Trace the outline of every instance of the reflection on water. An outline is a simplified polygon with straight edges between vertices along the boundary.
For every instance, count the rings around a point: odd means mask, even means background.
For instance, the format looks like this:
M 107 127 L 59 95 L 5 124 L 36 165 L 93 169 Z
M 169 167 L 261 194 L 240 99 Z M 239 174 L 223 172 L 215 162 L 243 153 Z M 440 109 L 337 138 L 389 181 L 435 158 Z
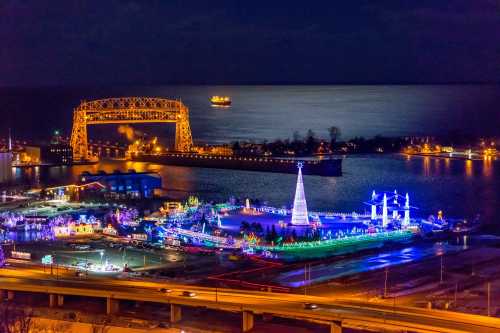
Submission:
M 446 158 L 445 161 L 445 166 L 446 174 L 449 174 L 450 172 L 450 165 L 451 163 L 449 158 Z
M 425 176 L 429 176 L 431 172 L 430 163 L 430 157 L 424 157 L 423 160 L 423 171 Z
M 466 160 L 465 163 L 465 170 L 466 176 L 467 178 L 471 178 L 473 174 L 473 161 L 471 160 Z
M 484 176 L 489 178 L 492 177 L 493 173 L 493 162 L 491 157 L 485 157 L 483 161 L 483 174 Z

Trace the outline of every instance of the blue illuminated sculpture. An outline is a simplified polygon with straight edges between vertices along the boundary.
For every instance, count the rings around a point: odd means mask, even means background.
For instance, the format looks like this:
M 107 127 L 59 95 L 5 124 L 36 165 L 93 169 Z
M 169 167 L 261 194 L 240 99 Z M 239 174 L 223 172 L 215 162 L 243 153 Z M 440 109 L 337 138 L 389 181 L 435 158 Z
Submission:
M 409 197 L 408 193 L 406 193 L 404 211 L 404 217 L 402 225 L 406 227 L 409 226 L 410 222 L 410 212 Z
M 388 223 L 388 211 L 387 200 L 387 196 L 384 192 L 383 201 L 382 219 L 382 225 L 384 228 L 387 227 Z
M 377 193 L 373 191 L 371 196 L 371 200 L 364 203 L 370 206 L 371 210 L 370 218 L 373 224 L 380 224 L 384 228 L 388 227 L 389 224 L 395 221 L 403 227 L 409 227 L 411 222 L 410 211 L 419 208 L 410 205 L 408 192 L 405 196 L 399 195 L 396 189 L 394 192 L 385 192 Z M 377 215 L 381 213 L 381 215 Z M 381 216 L 381 222 L 380 221 Z
M 375 191 L 373 191 L 372 194 L 371 201 L 372 199 L 371 208 L 371 220 L 373 221 L 377 219 L 377 207 L 375 201 L 376 203 L 377 196 Z

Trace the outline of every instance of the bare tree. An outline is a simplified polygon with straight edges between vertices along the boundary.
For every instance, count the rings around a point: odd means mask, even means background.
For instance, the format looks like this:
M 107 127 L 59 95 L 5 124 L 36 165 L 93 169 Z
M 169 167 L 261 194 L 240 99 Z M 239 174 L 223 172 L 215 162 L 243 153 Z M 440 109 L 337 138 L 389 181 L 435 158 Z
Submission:
M 108 323 L 107 320 L 105 320 L 101 323 L 95 322 L 91 324 L 92 333 L 106 333 L 109 331 L 110 327 L 108 327 Z
M 30 329 L 30 333 L 47 333 L 51 332 L 47 324 L 42 323 L 39 321 L 33 321 L 33 322 Z
M 17 307 L 11 303 L 5 304 L 0 304 L 0 333 L 29 333 L 32 325 L 32 311 L 28 309 Z
M 67 322 L 57 322 L 51 325 L 51 332 L 54 333 L 61 333 L 70 332 L 72 324 Z
M 30 333 L 30 331 L 32 324 L 32 310 L 20 309 L 19 312 L 16 325 L 18 329 L 17 328 L 17 333 Z

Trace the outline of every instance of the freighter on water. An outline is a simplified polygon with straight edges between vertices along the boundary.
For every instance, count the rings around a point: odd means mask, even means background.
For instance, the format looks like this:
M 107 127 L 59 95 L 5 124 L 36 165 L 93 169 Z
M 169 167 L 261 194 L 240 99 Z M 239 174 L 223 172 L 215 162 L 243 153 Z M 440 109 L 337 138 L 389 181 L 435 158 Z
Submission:
M 210 99 L 211 104 L 215 106 L 230 106 L 232 102 L 229 96 L 212 96 Z
M 342 159 L 333 157 L 325 158 L 302 159 L 249 156 L 217 155 L 208 155 L 192 153 L 172 153 L 154 154 L 139 154 L 131 156 L 133 161 L 149 162 L 159 164 L 194 167 L 210 168 L 231 169 L 295 174 L 297 171 L 297 163 L 302 161 L 303 167 L 303 173 L 307 175 L 332 176 L 342 176 Z

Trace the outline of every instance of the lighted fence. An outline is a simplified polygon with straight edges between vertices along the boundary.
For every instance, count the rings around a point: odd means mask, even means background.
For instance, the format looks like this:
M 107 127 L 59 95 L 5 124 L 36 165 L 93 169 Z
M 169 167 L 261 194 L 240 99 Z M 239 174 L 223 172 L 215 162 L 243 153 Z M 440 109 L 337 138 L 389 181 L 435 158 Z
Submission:
M 278 246 L 257 246 L 256 250 L 273 251 L 292 251 L 315 250 L 326 250 L 330 249 L 332 250 L 352 246 L 363 246 L 375 243 L 389 241 L 403 241 L 411 239 L 416 233 L 412 230 L 395 230 L 397 231 L 383 232 L 372 234 L 367 234 L 336 239 L 316 241 L 288 243 Z
M 309 216 L 312 217 L 317 216 L 327 218 L 325 219 L 338 217 L 343 218 L 371 218 L 371 214 L 365 213 L 350 212 L 352 213 L 328 211 L 324 212 L 309 211 Z M 252 207 L 250 208 L 254 209 L 260 212 L 286 216 L 292 215 L 292 211 L 290 209 L 270 207 L 271 206 L 263 206 L 258 208 Z M 377 218 L 382 218 L 382 215 L 377 215 Z M 244 206 L 240 206 L 240 208 L 245 208 Z

